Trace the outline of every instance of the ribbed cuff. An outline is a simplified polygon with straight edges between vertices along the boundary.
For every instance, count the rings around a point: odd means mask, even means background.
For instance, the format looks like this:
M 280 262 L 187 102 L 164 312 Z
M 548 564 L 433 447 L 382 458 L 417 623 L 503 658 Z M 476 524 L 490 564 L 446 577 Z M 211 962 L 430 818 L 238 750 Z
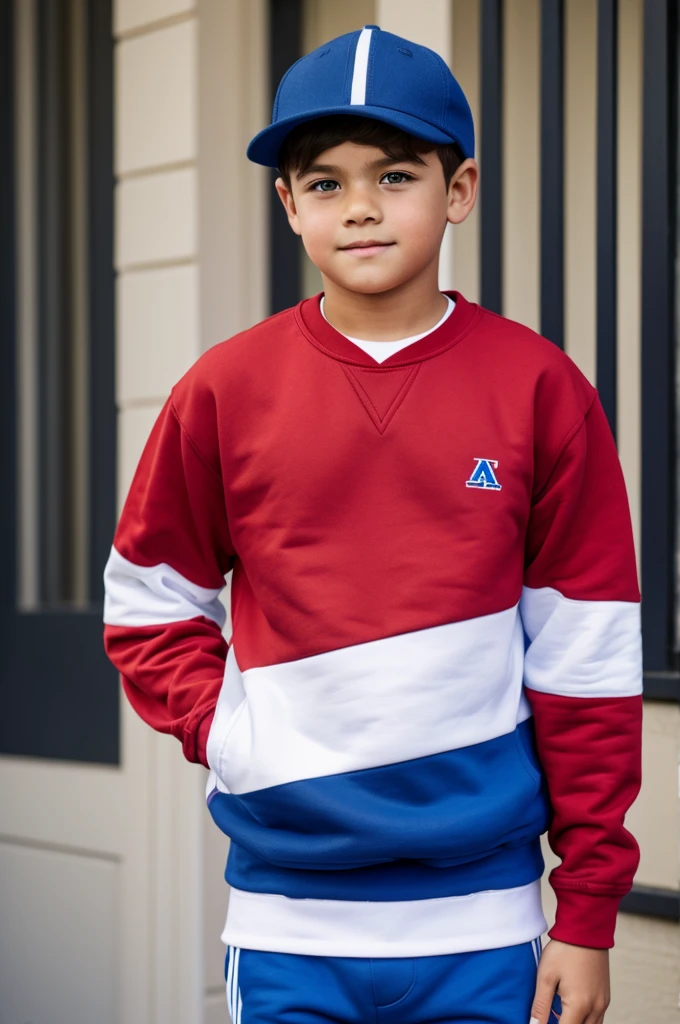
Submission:
M 550 937 L 570 944 L 593 948 L 612 948 L 614 944 L 614 934 L 620 896 L 597 895 L 581 890 L 560 889 L 556 891 L 557 901 L 556 921 L 553 927 L 548 933 Z
M 205 714 L 192 738 L 186 736 L 183 746 L 185 756 L 189 761 L 200 763 L 209 769 L 207 757 L 207 743 L 210 730 L 214 716 L 215 708 L 213 707 Z

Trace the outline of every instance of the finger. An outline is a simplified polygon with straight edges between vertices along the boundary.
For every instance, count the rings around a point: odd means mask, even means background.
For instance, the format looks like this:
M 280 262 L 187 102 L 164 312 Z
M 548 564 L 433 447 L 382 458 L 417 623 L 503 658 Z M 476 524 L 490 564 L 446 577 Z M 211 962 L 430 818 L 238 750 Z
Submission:
M 530 1024 L 557 1024 L 556 1020 L 550 1021 L 551 1008 L 557 985 L 557 980 L 549 975 L 546 971 L 541 972 L 540 965 L 536 985 L 535 993 L 532 1005 Z

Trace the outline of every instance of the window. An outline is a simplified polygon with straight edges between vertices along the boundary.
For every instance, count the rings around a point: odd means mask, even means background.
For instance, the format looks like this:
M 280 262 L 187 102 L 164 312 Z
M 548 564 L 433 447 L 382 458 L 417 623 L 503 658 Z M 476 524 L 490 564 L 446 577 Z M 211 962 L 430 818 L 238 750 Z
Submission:
M 0 719 L 0 753 L 108 763 L 118 762 L 118 685 L 102 647 L 103 570 L 115 524 L 115 474 L 112 41 L 110 3 L 93 0 L 1 0 L 3 68 L 2 141 L 2 367 L 1 384 L 5 427 L 0 444 L 0 470 L 3 564 L 0 586 L 0 681 L 3 709 Z

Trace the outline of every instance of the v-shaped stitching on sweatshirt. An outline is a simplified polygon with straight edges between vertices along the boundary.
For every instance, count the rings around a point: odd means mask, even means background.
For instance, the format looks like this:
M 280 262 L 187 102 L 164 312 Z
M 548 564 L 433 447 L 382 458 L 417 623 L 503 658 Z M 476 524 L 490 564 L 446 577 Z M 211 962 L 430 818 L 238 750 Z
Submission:
M 350 383 L 373 423 L 381 435 L 385 431 L 410 389 L 420 369 L 421 363 L 413 364 L 407 376 L 388 407 L 382 416 L 368 393 L 355 373 L 353 367 L 343 363 L 342 367 Z M 367 368 L 360 368 L 364 371 L 382 373 L 396 372 L 398 369 L 403 371 L 403 367 L 388 368 L 382 369 L 376 367 L 374 371 Z

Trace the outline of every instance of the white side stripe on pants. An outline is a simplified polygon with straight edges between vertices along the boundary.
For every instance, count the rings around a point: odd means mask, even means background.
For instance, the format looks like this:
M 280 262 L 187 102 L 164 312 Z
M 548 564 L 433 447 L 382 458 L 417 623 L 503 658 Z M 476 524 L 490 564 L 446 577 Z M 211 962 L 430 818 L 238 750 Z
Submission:
M 228 965 L 226 987 L 226 991 L 227 1003 L 230 1016 L 231 1018 L 231 1002 L 230 1000 L 231 984 L 233 973 L 233 960 L 232 947 L 228 945 Z
M 241 1024 L 242 1008 L 242 1000 L 239 986 L 238 985 L 238 973 L 240 954 L 240 948 L 229 946 L 228 951 L 229 962 L 228 967 L 226 989 L 227 1004 L 232 1024 Z

